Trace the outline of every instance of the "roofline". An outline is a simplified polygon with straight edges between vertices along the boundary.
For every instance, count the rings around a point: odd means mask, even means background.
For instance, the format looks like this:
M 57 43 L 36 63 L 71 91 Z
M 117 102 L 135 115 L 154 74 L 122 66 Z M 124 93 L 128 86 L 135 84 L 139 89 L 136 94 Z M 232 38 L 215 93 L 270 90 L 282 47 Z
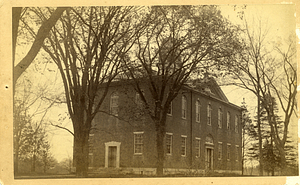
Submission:
M 234 108 L 239 110 L 243 110 L 243 108 L 228 101 L 225 101 L 216 97 L 209 95 L 198 90 L 194 89 L 191 87 L 187 85 L 184 85 L 183 88 L 185 88 L 194 92 L 198 93 L 202 95 L 218 101 L 226 104 L 229 105 Z

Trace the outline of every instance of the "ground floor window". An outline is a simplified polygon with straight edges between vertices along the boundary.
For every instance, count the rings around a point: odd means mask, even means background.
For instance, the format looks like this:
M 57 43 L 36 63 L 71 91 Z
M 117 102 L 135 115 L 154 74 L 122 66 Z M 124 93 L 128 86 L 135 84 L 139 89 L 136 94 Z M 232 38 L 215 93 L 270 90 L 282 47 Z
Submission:
M 222 158 L 222 142 L 218 142 L 218 159 L 221 160 Z
M 200 157 L 200 138 L 196 138 L 196 156 L 197 158 Z
M 187 136 L 183 135 L 181 137 L 181 156 L 186 156 L 186 142 Z
M 236 145 L 236 161 L 240 160 L 239 159 L 239 145 Z
M 141 132 L 134 132 L 134 154 L 142 154 L 143 152 L 143 134 L 145 133 Z
M 227 146 L 227 160 L 230 161 L 230 152 L 231 144 L 228 143 Z
M 172 146 L 173 134 L 171 133 L 166 133 L 166 153 L 167 155 L 171 155 L 172 153 Z

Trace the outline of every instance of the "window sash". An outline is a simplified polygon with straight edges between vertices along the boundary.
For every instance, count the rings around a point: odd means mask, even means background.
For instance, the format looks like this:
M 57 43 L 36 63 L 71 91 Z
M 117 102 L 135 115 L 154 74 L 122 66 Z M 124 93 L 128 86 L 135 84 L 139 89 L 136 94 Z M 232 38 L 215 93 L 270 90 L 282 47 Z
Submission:
M 197 101 L 196 102 L 196 122 L 200 122 L 200 104 L 199 100 Z
M 212 109 L 210 104 L 208 104 L 207 109 L 207 124 L 210 125 L 211 125 L 211 113 Z
M 200 157 L 200 139 L 196 139 L 196 157 Z
M 218 111 L 218 127 L 221 128 L 222 128 L 222 120 L 223 114 L 221 108 L 219 108 Z
M 222 158 L 222 143 L 219 143 L 218 146 L 218 159 L 221 160 Z
M 167 112 L 168 115 L 172 115 L 172 103 L 171 101 L 169 108 Z
M 140 134 L 135 133 L 137 134 L 134 134 L 134 154 L 142 154 L 143 152 L 143 133 L 138 133 Z
M 235 116 L 235 132 L 238 133 L 238 116 Z
M 230 129 L 230 118 L 231 120 L 230 116 L 230 112 L 227 112 L 227 129 Z
M 167 134 L 166 137 L 166 151 L 167 149 L 166 154 L 172 154 L 172 135 L 171 134 Z
M 114 93 L 114 94 L 111 95 L 110 113 L 113 115 L 118 115 L 118 99 L 119 99 L 118 95 Z
M 186 137 L 181 137 L 181 156 L 186 156 Z
M 187 115 L 187 100 L 185 96 L 182 96 L 182 118 L 186 119 Z

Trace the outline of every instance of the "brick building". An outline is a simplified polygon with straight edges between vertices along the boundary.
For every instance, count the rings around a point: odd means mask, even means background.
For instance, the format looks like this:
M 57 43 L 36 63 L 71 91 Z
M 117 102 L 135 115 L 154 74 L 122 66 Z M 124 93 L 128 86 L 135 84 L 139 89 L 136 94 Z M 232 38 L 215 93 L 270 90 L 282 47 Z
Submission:
M 228 100 L 214 79 L 210 78 L 205 81 L 184 86 L 176 98 L 172 101 L 171 108 L 168 113 L 165 140 L 165 156 L 164 169 L 165 173 L 174 173 L 188 169 L 196 169 L 200 171 L 211 170 L 222 172 L 227 171 L 241 173 L 242 139 L 241 108 L 229 102 Z M 93 170 L 105 168 L 110 168 L 129 169 L 138 173 L 155 172 L 157 158 L 156 145 L 156 136 L 154 124 L 150 118 L 143 110 L 143 106 L 138 94 L 133 87 L 127 84 L 114 82 L 110 87 L 105 101 L 100 112 L 96 116 L 93 122 L 93 128 L 90 134 L 89 168 Z M 150 92 L 144 91 L 145 97 L 150 97 Z

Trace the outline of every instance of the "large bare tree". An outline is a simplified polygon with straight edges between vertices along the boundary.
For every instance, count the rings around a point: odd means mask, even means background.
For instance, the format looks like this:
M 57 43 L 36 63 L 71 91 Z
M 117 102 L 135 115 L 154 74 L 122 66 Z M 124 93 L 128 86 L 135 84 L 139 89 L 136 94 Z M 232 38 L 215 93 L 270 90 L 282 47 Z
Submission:
M 48 53 L 52 60 L 57 66 L 60 72 L 64 86 L 66 102 L 69 114 L 72 121 L 74 133 L 74 161 L 76 168 L 76 174 L 79 176 L 87 176 L 88 164 L 88 139 L 92 121 L 99 110 L 102 103 L 108 91 L 109 85 L 119 73 L 120 60 L 129 50 L 132 46 L 136 35 L 144 24 L 137 21 L 138 16 L 138 7 L 77 7 L 75 8 L 67 9 L 57 23 L 51 30 L 49 36 L 46 40 L 43 49 Z M 37 14 L 41 20 L 44 14 Z
M 139 94 L 144 104 L 146 112 L 150 115 L 156 130 L 157 172 L 159 176 L 163 174 L 164 160 L 164 138 L 166 130 L 166 116 L 172 100 L 177 96 L 183 86 L 194 76 L 195 78 L 203 76 L 203 71 L 207 71 L 212 68 L 216 69 L 221 63 L 231 56 L 234 55 L 240 44 L 237 38 L 237 28 L 233 26 L 222 17 L 219 10 L 214 6 L 155 6 L 149 7 L 148 14 L 150 15 L 149 24 L 146 30 L 138 35 L 133 49 L 129 56 L 124 57 L 124 72 L 131 81 L 135 89 Z M 152 96 L 146 97 L 142 91 L 149 91 Z

